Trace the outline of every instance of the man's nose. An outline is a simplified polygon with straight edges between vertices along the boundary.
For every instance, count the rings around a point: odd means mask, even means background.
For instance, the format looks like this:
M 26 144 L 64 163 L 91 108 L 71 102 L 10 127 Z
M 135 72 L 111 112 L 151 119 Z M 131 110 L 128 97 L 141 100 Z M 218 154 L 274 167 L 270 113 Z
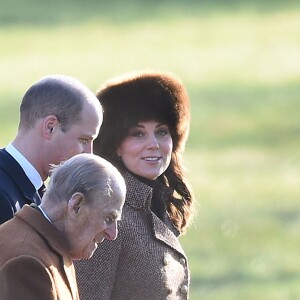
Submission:
M 105 238 L 108 240 L 115 240 L 118 234 L 117 223 L 116 221 L 115 223 L 109 226 L 108 227 L 105 231 Z
M 84 145 L 83 149 L 83 153 L 87 153 L 91 154 L 93 149 L 93 145 L 92 142 L 87 143 L 86 145 Z

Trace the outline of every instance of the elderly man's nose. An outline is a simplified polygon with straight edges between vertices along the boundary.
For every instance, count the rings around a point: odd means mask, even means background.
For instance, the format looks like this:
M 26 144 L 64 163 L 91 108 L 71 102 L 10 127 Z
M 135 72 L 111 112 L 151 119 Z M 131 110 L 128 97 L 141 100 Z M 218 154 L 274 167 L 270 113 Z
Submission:
M 117 222 L 114 223 L 114 224 L 108 227 L 105 231 L 105 238 L 108 240 L 115 240 L 117 236 L 118 232 L 117 226 Z

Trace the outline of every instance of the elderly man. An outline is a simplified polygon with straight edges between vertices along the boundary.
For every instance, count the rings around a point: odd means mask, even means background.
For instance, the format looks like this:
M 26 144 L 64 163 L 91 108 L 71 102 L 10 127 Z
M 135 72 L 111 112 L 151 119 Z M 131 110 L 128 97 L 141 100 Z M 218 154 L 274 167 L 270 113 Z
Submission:
M 126 189 L 123 177 L 109 162 L 93 154 L 78 154 L 55 169 L 52 173 L 49 186 L 43 197 L 41 205 L 37 206 L 36 204 L 26 205 L 10 220 L 0 226 L 0 299 L 4 300 L 19 299 L 25 300 L 40 299 L 46 300 L 59 299 L 67 300 L 72 299 L 79 299 L 72 259 L 89 259 L 97 247 L 97 243 L 101 243 L 104 239 L 111 240 L 115 239 L 117 235 L 117 222 L 120 218 L 125 199 Z
M 23 98 L 20 108 L 20 121 L 17 136 L 5 149 L 0 149 L 0 224 L 13 217 L 14 213 L 20 209 L 24 204 L 40 203 L 40 196 L 38 192 L 43 185 L 43 181 L 48 177 L 50 165 L 58 163 L 80 153 L 92 153 L 92 142 L 98 134 L 102 121 L 102 108 L 94 94 L 85 86 L 74 78 L 60 75 L 54 75 L 43 78 L 28 89 Z

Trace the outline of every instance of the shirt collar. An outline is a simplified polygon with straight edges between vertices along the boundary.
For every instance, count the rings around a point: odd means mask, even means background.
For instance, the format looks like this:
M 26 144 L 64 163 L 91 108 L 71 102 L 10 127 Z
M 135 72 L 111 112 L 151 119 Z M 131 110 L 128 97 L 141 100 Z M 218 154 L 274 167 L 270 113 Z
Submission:
M 40 204 L 38 207 L 46 219 L 51 223 L 52 223 L 52 222 L 49 217 L 48 215 L 41 206 Z
M 41 177 L 37 170 L 33 167 L 33 166 L 17 149 L 10 143 L 5 149 L 19 164 L 22 168 L 27 176 L 34 186 L 37 191 L 41 186 L 42 186 L 43 182 Z

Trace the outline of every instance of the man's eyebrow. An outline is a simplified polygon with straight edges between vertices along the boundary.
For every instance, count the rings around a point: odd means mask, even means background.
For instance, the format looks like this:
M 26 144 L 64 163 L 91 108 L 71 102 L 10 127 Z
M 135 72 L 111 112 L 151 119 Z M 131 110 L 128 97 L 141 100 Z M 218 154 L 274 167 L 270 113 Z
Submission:
M 109 212 L 108 216 L 113 218 L 116 219 L 120 218 L 121 215 L 122 214 L 116 211 L 114 211 L 110 213 Z
M 117 219 L 117 221 L 121 220 L 121 215 L 123 215 L 119 212 L 117 213 L 115 213 L 113 214 L 116 221 Z
M 94 137 L 95 136 L 87 135 L 81 135 L 80 138 L 83 139 L 92 140 Z

